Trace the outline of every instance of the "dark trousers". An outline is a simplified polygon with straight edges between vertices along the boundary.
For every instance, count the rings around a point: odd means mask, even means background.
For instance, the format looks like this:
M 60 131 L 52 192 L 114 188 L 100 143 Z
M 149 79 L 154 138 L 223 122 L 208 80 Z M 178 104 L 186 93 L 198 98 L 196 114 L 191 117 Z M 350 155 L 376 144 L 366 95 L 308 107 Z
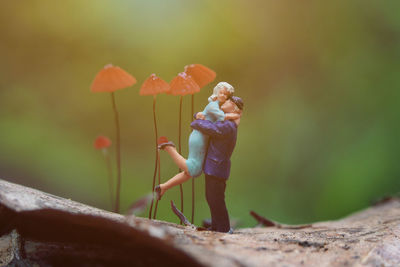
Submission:
M 225 202 L 225 196 L 226 180 L 222 178 L 217 177 L 208 175 L 205 175 L 206 187 L 206 198 L 211 212 L 212 228 L 210 228 L 214 231 L 223 232 L 228 232 L 230 229 L 229 217 Z

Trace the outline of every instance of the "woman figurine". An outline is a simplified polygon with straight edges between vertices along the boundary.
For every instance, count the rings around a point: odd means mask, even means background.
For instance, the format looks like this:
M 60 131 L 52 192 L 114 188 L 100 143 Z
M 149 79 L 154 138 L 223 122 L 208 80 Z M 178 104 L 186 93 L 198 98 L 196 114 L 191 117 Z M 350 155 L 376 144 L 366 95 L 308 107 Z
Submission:
M 193 130 L 189 137 L 189 152 L 188 159 L 186 159 L 179 154 L 176 149 L 174 144 L 172 142 L 168 141 L 166 137 L 160 137 L 158 140 L 158 148 L 167 151 L 174 161 L 177 166 L 183 171 L 179 173 L 164 183 L 156 186 L 155 190 L 157 195 L 157 199 L 161 199 L 161 197 L 165 192 L 167 190 L 186 181 L 190 178 L 201 175 L 208 142 L 208 136 L 197 130 Z M 205 107 L 204 111 L 196 114 L 196 119 L 205 119 L 213 122 L 227 120 L 233 120 L 238 119 L 239 115 L 234 113 L 229 113 L 225 114 L 219 107 L 234 94 L 234 89 L 228 82 L 220 82 L 215 87 L 212 95 L 208 98 L 209 104 Z

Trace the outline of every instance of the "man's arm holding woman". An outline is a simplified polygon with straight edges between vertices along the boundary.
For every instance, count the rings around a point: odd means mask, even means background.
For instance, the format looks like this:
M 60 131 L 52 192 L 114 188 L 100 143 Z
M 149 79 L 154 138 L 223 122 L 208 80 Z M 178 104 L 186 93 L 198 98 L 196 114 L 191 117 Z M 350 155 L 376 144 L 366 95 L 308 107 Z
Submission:
M 230 122 L 231 121 L 218 122 L 214 123 L 210 121 L 206 120 L 197 119 L 190 124 L 192 128 L 201 132 L 204 134 L 215 137 L 219 137 L 220 138 L 225 136 L 229 134 L 233 131 L 233 127 L 235 127 L 234 123 Z

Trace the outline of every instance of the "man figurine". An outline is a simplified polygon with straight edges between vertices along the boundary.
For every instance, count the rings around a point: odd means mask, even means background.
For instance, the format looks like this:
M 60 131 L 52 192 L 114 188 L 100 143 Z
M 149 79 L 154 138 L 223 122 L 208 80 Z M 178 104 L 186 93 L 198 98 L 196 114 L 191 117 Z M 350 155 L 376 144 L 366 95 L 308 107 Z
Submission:
M 203 170 L 205 174 L 206 182 L 206 197 L 211 213 L 211 230 L 221 232 L 228 232 L 232 233 L 230 226 L 229 217 L 225 202 L 225 195 L 226 181 L 229 179 L 231 163 L 230 159 L 236 143 L 237 135 L 237 128 L 240 122 L 240 117 L 234 121 L 230 120 L 220 121 L 214 123 L 208 120 L 204 120 L 202 114 L 196 114 L 196 120 L 191 123 L 191 127 L 205 134 L 210 136 L 209 140 L 209 144 Z M 243 102 L 241 98 L 232 95 L 220 108 L 226 113 L 235 113 L 241 115 L 243 108 Z

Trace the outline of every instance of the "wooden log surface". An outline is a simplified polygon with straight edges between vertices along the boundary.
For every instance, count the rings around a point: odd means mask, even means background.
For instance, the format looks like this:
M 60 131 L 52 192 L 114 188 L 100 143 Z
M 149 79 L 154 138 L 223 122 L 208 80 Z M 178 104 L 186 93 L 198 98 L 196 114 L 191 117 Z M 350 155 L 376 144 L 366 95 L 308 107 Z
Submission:
M 218 233 L 209 231 L 198 231 L 192 227 L 187 227 L 167 222 L 131 216 L 125 216 L 109 212 L 23 186 L 0 180 L 0 266 L 66 266 L 161 266 L 263 266 L 400 266 L 400 199 L 393 198 L 340 220 L 315 223 L 299 229 L 283 225 L 271 227 L 263 227 L 236 229 L 233 234 Z

